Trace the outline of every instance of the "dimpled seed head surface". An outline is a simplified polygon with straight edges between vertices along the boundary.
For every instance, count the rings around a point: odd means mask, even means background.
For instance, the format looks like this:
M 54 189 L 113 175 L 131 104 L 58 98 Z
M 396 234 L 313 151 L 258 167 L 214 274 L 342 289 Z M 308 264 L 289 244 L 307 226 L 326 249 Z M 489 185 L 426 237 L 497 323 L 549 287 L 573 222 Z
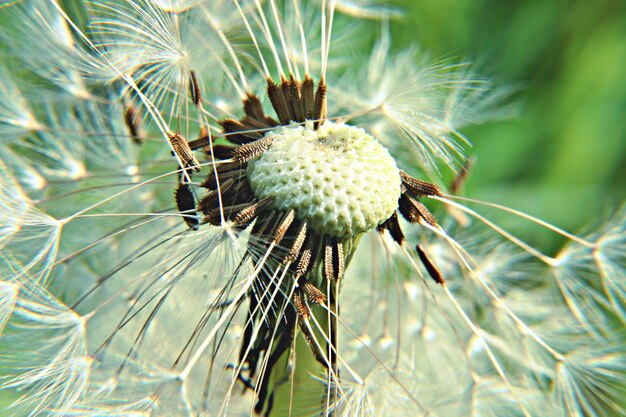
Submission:
M 247 176 L 257 198 L 274 197 L 274 208 L 287 211 L 295 208 L 297 218 L 305 220 L 315 232 L 336 237 L 350 237 L 372 229 L 389 218 L 397 207 L 401 189 L 399 172 L 394 160 L 379 142 L 363 130 L 352 126 L 338 124 L 328 121 L 316 131 L 310 123 L 305 126 L 289 126 L 276 129 L 268 133 L 274 138 L 271 147 L 259 157 L 248 164 Z

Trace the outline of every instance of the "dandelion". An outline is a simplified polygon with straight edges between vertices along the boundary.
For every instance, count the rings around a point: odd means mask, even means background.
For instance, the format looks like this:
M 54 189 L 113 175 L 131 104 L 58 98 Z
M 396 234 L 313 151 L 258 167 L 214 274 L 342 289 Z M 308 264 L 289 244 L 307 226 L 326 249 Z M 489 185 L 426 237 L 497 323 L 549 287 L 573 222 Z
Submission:
M 0 166 L 0 261 L 0 387 L 16 398 L 7 411 L 16 415 L 103 416 L 153 415 L 374 416 L 442 415 L 609 416 L 624 412 L 624 277 L 623 212 L 592 236 L 580 237 L 510 208 L 455 195 L 464 173 L 449 190 L 430 181 L 463 162 L 467 141 L 459 132 L 464 125 L 479 121 L 501 94 L 464 64 L 431 63 L 416 50 L 392 53 L 387 19 L 400 11 L 373 2 L 133 1 L 120 2 L 18 2 L 0 10 L 4 48 L 21 70 L 2 77 L 0 88 L 0 133 L 3 162 Z M 481 213 L 485 205 L 521 217 L 568 239 L 560 254 L 549 256 L 510 233 Z M 380 33 L 370 52 L 353 40 L 372 32 Z M 355 62 L 345 57 L 348 47 L 367 58 Z

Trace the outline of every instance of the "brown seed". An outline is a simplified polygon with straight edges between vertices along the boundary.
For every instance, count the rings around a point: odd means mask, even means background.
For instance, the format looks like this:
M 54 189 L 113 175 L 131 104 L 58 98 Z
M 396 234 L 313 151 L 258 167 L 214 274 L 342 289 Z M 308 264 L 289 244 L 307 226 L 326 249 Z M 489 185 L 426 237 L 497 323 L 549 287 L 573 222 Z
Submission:
M 408 193 L 403 193 L 399 201 L 399 209 L 404 218 L 411 223 L 421 223 L 422 221 L 432 226 L 436 226 L 437 222 L 435 218 L 426 207 L 423 203 L 409 196 Z
M 206 223 L 216 226 L 220 226 L 221 224 L 222 217 L 222 213 L 219 209 L 214 209 L 207 212 L 204 217 L 203 222 Z M 226 213 L 224 213 L 224 219 L 227 220 Z
M 437 221 L 433 214 L 432 214 L 424 204 L 417 200 L 413 200 L 413 202 L 421 217 L 421 219 L 431 226 L 437 226 Z
M 202 148 L 204 148 L 206 154 L 207 152 L 207 148 L 209 148 L 210 143 L 210 139 L 208 134 L 204 128 L 204 133 L 202 130 L 199 137 L 198 138 L 188 142 L 188 144 L 191 150 L 196 150 Z
M 133 105 L 129 103 L 126 107 L 124 113 L 124 117 L 125 123 L 128 129 L 131 140 L 136 144 L 140 144 L 144 142 L 145 138 L 141 128 L 141 124 L 142 120 L 141 115 L 138 109 Z
M 303 222 L 299 227 L 297 231 L 292 245 L 286 257 L 284 258 L 283 263 L 291 263 L 295 261 L 299 255 L 302 247 L 306 239 L 307 233 L 307 223 Z
M 313 116 L 314 124 L 314 128 L 318 129 L 320 125 L 324 123 L 327 115 L 327 89 L 324 78 L 321 78 L 318 85 L 315 95 L 314 108 Z
M 296 275 L 297 277 L 305 275 L 310 269 L 311 259 L 311 249 L 307 248 L 308 249 L 303 250 L 300 257 L 296 270 Z
M 422 247 L 418 244 L 416 248 L 421 261 L 425 267 L 427 271 L 431 277 L 437 284 L 444 285 L 445 281 L 442 275 L 431 260 L 430 260 L 425 252 Z
M 332 245 L 329 243 L 324 246 L 324 271 L 325 277 L 327 281 L 331 281 L 334 277 L 333 264 L 333 250 Z
M 255 95 L 251 93 L 247 93 L 247 97 L 243 101 L 243 106 L 245 114 L 250 117 L 260 122 L 265 122 L 265 116 L 263 108 L 259 98 Z
M 403 185 L 405 186 L 409 193 L 416 197 L 427 196 L 441 196 L 443 195 L 439 187 L 435 184 L 413 178 L 404 172 L 400 171 L 401 180 Z
M 418 223 L 421 217 L 418 211 L 412 203 L 412 199 L 404 192 L 399 199 L 399 210 L 402 215 L 408 222 L 413 223 Z
M 215 168 L 217 172 L 221 175 L 227 173 L 241 170 L 241 165 L 238 161 L 235 161 L 231 162 L 226 162 L 217 164 Z
M 216 159 L 225 160 L 229 159 L 234 156 L 235 150 L 239 148 L 238 146 L 221 144 L 215 144 L 212 146 L 206 146 L 204 149 L 206 154 L 210 157 L 211 153 Z
M 240 121 L 244 128 L 250 131 L 257 131 L 258 135 L 263 135 L 264 131 L 268 129 L 269 125 L 264 121 L 259 121 L 246 115 Z
M 293 209 L 286 213 L 283 217 L 281 221 L 277 227 L 274 232 L 274 237 L 273 241 L 277 244 L 281 242 L 294 219 L 295 219 L 295 212 Z
M 228 192 L 222 192 L 222 201 L 224 205 L 230 206 L 244 204 L 250 204 L 258 200 L 257 199 L 248 183 L 245 179 L 243 180 L 239 180 L 235 179 L 235 186 L 231 188 Z
M 241 145 L 249 143 L 261 138 L 262 134 L 256 131 L 252 131 L 241 122 L 233 119 L 225 119 L 218 122 L 222 127 L 226 133 L 224 136 L 227 140 L 234 144 Z
M 180 133 L 176 132 L 169 132 L 168 137 L 174 153 L 175 153 L 182 164 L 182 168 L 190 168 L 197 172 L 201 171 L 198 161 L 189 146 L 187 141 Z
M 268 96 L 273 107 L 282 125 L 288 125 L 293 118 L 290 110 L 287 98 L 282 88 L 275 84 L 271 78 L 267 78 L 267 90 Z
M 338 280 L 343 276 L 345 259 L 344 258 L 343 243 L 337 238 L 333 238 L 324 245 L 324 273 L 327 280 L 332 280 L 330 279 Z
M 298 100 L 298 96 L 292 96 L 292 92 L 295 90 L 292 90 L 292 80 L 288 80 L 281 76 L 281 83 L 279 87 L 281 89 L 286 101 L 287 107 L 289 111 L 289 122 L 297 121 L 297 118 L 293 104 L 294 102 Z
M 191 70 L 189 74 L 189 84 L 190 94 L 193 102 L 195 106 L 200 106 L 202 102 L 202 98 L 201 89 L 197 79 L 195 71 Z
M 295 122 L 301 123 L 306 120 L 305 115 L 305 110 L 302 99 L 302 83 L 296 81 L 292 73 L 290 76 L 289 84 L 290 94 L 289 94 L 292 111 L 295 117 Z
M 253 243 L 258 246 L 261 245 L 267 249 L 272 242 L 278 247 L 278 243 L 274 241 L 278 229 L 285 217 L 284 212 L 273 210 L 268 210 L 261 216 L 257 217 L 252 229 L 250 238 Z M 279 259 L 281 255 L 277 252 L 280 252 L 275 250 L 274 255 L 275 255 L 274 259 Z
M 396 243 L 397 243 L 401 246 L 403 246 L 405 242 L 405 236 L 402 230 L 400 225 L 398 215 L 395 210 L 391 217 L 382 224 L 378 226 L 378 231 L 382 233 L 385 229 L 389 231 L 390 235 Z
M 277 212 L 273 211 L 268 213 L 262 217 L 257 218 L 257 220 L 254 225 L 251 233 L 254 237 L 258 238 L 264 235 L 266 231 L 270 229 L 273 224 L 276 220 L 276 213 Z
M 180 183 L 175 192 L 175 199 L 178 210 L 182 215 L 185 222 L 191 229 L 196 230 L 198 229 L 199 222 L 195 208 L 195 199 L 189 185 Z
M 311 316 L 311 312 L 300 292 L 296 291 L 293 296 L 293 304 L 297 314 L 300 317 L 307 319 Z
M 305 118 L 308 120 L 312 120 L 314 116 L 315 101 L 314 88 L 314 83 L 311 77 L 307 74 L 303 83 L 302 84 L 302 101 L 305 113 Z
M 246 163 L 260 155 L 264 152 L 270 147 L 273 142 L 273 136 L 268 136 L 253 142 L 249 143 L 238 148 L 234 152 L 234 156 L 241 164 Z
M 343 276 L 345 269 L 345 263 L 343 243 L 337 238 L 333 238 L 333 263 L 334 261 L 333 267 L 335 274 L 335 279 L 338 280 Z
M 211 140 L 210 134 L 208 129 L 204 126 L 200 126 L 200 130 L 199 137 L 195 139 L 188 142 L 190 149 L 195 150 L 202 148 L 206 153 L 208 152 L 206 148 L 210 146 Z
M 245 171 L 239 169 L 240 165 L 237 161 L 237 169 L 221 172 L 223 171 L 218 170 L 217 179 L 218 177 L 221 185 L 225 181 L 232 179 L 236 181 L 244 180 L 246 178 Z M 211 170 L 204 181 L 200 183 L 200 186 L 209 190 L 217 190 L 217 184 L 215 172 Z
M 238 204 L 231 205 L 223 201 L 223 214 L 225 220 L 234 222 L 233 217 L 237 217 L 237 213 L 244 211 L 243 217 L 250 213 L 245 210 L 251 207 L 251 205 L 249 202 Z M 205 222 L 215 225 L 220 225 L 222 216 L 219 207 L 208 212 L 205 217 Z
M 219 192 L 216 190 L 214 190 L 201 199 L 198 205 L 198 209 L 205 215 L 219 206 L 219 198 L 218 200 Z M 231 179 L 226 181 L 221 181 L 220 188 L 222 195 L 228 192 L 235 183 L 235 179 Z
M 312 269 L 314 267 L 317 254 L 319 247 L 319 242 L 320 238 L 314 233 L 311 233 L 306 239 L 299 259 L 297 264 L 296 271 L 296 277 L 300 277 L 305 275 L 309 273 Z
M 267 197 L 243 209 L 237 212 L 237 213 L 232 220 L 234 223 L 240 226 L 247 224 L 260 214 L 270 205 L 273 200 L 273 197 Z
M 323 303 L 326 301 L 326 297 L 322 291 L 321 291 L 314 285 L 309 281 L 305 279 L 300 279 L 300 285 L 306 295 L 308 300 L 312 303 L 317 304 Z
M 459 171 L 453 180 L 450 187 L 450 192 L 453 194 L 458 194 L 461 190 L 466 180 L 473 163 L 473 159 L 469 159 L 465 161 L 463 166 Z

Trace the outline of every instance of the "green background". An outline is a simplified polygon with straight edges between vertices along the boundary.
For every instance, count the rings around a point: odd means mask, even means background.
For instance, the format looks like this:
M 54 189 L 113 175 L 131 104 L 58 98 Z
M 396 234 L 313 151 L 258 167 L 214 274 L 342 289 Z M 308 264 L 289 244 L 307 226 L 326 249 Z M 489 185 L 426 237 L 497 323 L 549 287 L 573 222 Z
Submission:
M 466 195 L 506 205 L 540 217 L 574 232 L 589 231 L 609 217 L 622 203 L 626 194 L 623 180 L 626 176 L 626 2 L 619 0 L 574 1 L 544 0 L 407 0 L 397 3 L 408 11 L 407 16 L 392 25 L 396 49 L 416 41 L 422 49 L 431 52 L 434 58 L 450 58 L 477 62 L 480 73 L 492 78 L 497 84 L 512 87 L 516 113 L 512 117 L 463 130 L 474 146 L 468 153 L 477 159 L 465 186 Z M 515 220 L 504 219 L 504 224 L 536 245 L 554 250 L 562 243 L 561 239 Z

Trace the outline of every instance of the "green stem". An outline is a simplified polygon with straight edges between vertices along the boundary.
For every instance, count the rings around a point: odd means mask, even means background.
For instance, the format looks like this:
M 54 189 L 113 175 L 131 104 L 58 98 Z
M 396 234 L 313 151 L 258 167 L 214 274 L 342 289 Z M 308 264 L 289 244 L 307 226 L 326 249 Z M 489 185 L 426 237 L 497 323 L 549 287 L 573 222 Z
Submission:
M 328 382 L 328 369 L 317 360 L 299 325 L 295 327 L 298 328 L 295 342 L 293 349 L 288 349 L 275 368 L 271 377 L 274 385 L 274 402 L 269 417 L 295 417 L 326 416 L 328 409 L 327 405 L 329 401 Z M 318 346 L 327 361 L 329 357 L 328 346 L 326 340 L 328 339 L 329 317 L 327 309 L 320 306 L 311 306 L 313 317 L 309 321 L 311 327 Z M 326 279 L 324 275 L 323 262 L 320 263 L 312 270 L 307 278 L 326 293 Z M 347 267 L 358 245 L 361 234 L 351 239 L 347 239 L 344 243 L 344 262 Z M 329 301 L 333 298 L 327 294 L 327 303 L 335 315 L 339 308 Z M 330 404 L 336 403 L 331 391 Z M 326 334 L 322 334 L 315 322 L 319 323 L 319 328 L 323 329 Z M 335 282 L 330 290 L 335 292 Z M 332 326 L 337 326 L 336 321 Z
M 321 382 L 327 375 L 325 367 L 317 361 L 302 333 L 298 332 L 293 351 L 288 351 L 281 359 L 286 366 L 289 360 L 295 365 L 293 368 L 289 367 L 288 380 L 277 386 L 274 396 L 274 405 L 269 417 L 297 417 L 323 415 L 326 408 L 326 384 Z M 286 376 L 281 372 L 275 371 L 272 377 L 275 381 Z M 318 312 L 316 319 L 322 319 L 326 321 L 325 315 Z M 284 366 L 277 366 L 275 370 L 285 370 Z

